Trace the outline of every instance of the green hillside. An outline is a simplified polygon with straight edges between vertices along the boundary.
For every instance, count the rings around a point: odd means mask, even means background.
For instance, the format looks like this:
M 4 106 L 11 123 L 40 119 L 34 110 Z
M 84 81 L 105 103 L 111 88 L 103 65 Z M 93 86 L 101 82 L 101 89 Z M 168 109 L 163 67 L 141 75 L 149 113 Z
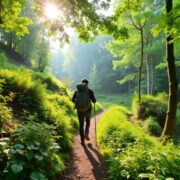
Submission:
M 72 144 L 72 134 L 77 126 L 77 121 L 71 100 L 71 93 L 61 82 L 51 75 L 35 72 L 31 70 L 13 65 L 8 64 L 6 56 L 1 53 L 0 56 L 1 60 L 0 69 L 0 128 L 1 129 L 0 134 L 1 139 L 0 144 L 0 179 L 29 179 L 27 178 L 36 179 L 55 179 L 57 174 L 63 171 L 65 154 Z

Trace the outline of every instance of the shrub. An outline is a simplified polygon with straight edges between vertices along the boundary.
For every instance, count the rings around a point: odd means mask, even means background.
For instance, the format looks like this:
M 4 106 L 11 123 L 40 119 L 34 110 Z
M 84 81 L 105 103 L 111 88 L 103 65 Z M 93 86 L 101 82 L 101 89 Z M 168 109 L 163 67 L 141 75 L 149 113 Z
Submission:
M 26 71 L 20 73 L 15 71 L 5 70 L 0 70 L 0 79 L 3 79 L 4 81 L 2 85 L 2 93 L 4 96 L 13 93 L 14 95 L 13 101 L 9 104 L 17 115 L 23 115 L 23 111 L 29 112 L 29 114 L 32 114 L 40 110 L 42 104 L 46 104 L 44 101 L 46 100 L 45 96 L 46 96 L 45 92 L 45 88 L 40 84 L 34 83 L 31 78 L 30 73 Z
M 164 93 L 161 93 L 156 96 L 144 95 L 142 95 L 141 102 L 139 105 L 137 95 L 134 96 L 132 110 L 133 108 L 133 113 L 137 119 L 144 120 L 151 116 L 152 117 L 154 117 L 158 123 L 159 123 L 161 127 L 164 127 L 165 120 L 167 109 L 168 96 Z
M 1 52 L 0 53 L 0 68 L 3 68 L 7 66 L 8 59 L 7 58 L 5 54 Z
M 95 114 L 97 114 L 101 112 L 102 110 L 103 112 L 103 108 L 102 105 L 98 102 L 96 102 L 95 105 Z M 90 115 L 94 116 L 94 104 L 92 104 L 92 114 Z
M 9 146 L 8 147 L 9 142 L 9 138 L 0 138 L 0 179 L 3 179 L 4 173 L 5 172 L 3 172 L 5 168 L 7 165 L 8 157 L 6 153 L 5 153 Z
M 180 179 L 180 147 L 175 145 L 171 142 L 167 142 L 166 144 L 162 144 L 152 137 L 145 133 L 144 129 L 128 121 L 128 111 L 121 107 L 113 107 L 108 110 L 101 118 L 98 124 L 97 134 L 98 138 L 98 143 L 100 147 L 101 152 L 104 156 L 107 167 L 109 178 L 113 180 L 126 179 L 164 179 L 169 178 Z
M 58 154 L 58 149 L 60 148 L 56 142 L 56 134 L 52 127 L 44 123 L 41 124 L 37 123 L 31 122 L 26 125 L 19 128 L 12 134 L 13 140 L 12 144 L 8 152 L 8 156 L 9 160 L 6 167 L 4 171 L 6 179 L 43 179 L 41 180 L 50 179 L 56 179 L 56 174 L 60 172 L 64 169 L 63 163 L 61 159 Z
M 148 130 L 147 131 L 156 136 L 160 136 L 162 132 L 162 129 L 158 123 L 153 117 L 149 117 L 149 118 L 145 120 L 144 124 L 144 128 Z
M 19 69 L 9 70 L 0 70 L 0 93 L 3 95 L 0 95 L 0 130 L 5 127 L 9 127 L 11 121 L 16 122 L 21 125 L 12 135 L 9 131 L 10 142 L 6 143 L 8 147 L 5 146 L 0 142 L 0 160 L 4 165 L 0 167 L 0 174 L 4 177 L 0 179 L 4 179 L 5 175 L 10 179 L 55 179 L 55 174 L 63 169 L 63 163 L 58 154 L 62 154 L 67 153 L 71 146 L 74 129 L 77 128 L 77 119 L 75 115 L 74 108 L 69 96 L 65 95 L 66 89 L 60 88 L 62 86 L 60 82 L 52 77 L 49 79 L 54 79 L 52 82 L 47 80 L 47 85 L 45 85 L 46 81 L 41 81 L 34 77 L 32 77 L 33 72 L 25 69 Z M 56 147 L 60 147 L 57 155 Z M 46 151 L 43 155 L 41 147 Z M 31 156 L 34 154 L 33 158 L 26 156 Z M 30 149 L 31 145 L 35 148 Z M 11 129 L 15 129 L 18 127 L 14 127 Z M 7 149 L 11 150 L 7 153 Z M 30 155 L 26 155 L 27 151 Z M 52 84 L 52 89 L 49 88 Z M 42 76 L 39 74 L 42 78 L 44 74 Z M 35 157 L 36 152 L 37 156 Z
M 40 81 L 41 83 L 46 85 L 47 90 L 55 92 L 57 92 L 62 95 L 67 95 L 67 92 L 65 87 L 62 83 L 62 82 L 56 79 L 56 78 L 49 74 L 35 72 L 32 74 L 34 79 Z

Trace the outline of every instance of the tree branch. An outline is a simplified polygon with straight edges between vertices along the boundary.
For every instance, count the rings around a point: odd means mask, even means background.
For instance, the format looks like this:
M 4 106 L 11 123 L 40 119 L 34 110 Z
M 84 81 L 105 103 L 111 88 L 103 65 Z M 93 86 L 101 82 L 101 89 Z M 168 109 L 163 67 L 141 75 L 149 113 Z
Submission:
M 98 21 L 98 19 L 96 19 L 88 14 L 84 9 L 82 9 L 80 5 L 73 0 L 69 0 L 71 4 L 75 5 L 78 9 L 80 9 L 83 14 L 94 22 L 100 25 L 102 24 L 100 23 L 102 22 Z
M 127 13 L 130 19 L 134 26 L 137 30 L 141 30 L 141 28 L 136 25 L 132 17 L 128 11 L 127 12 Z

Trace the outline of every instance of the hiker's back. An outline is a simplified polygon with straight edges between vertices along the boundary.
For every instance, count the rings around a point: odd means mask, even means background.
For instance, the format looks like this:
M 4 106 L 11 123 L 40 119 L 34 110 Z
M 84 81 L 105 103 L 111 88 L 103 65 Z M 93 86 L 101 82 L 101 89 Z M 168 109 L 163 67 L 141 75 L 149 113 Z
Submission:
M 90 110 L 91 104 L 89 92 L 88 85 L 84 83 L 79 83 L 81 84 L 77 84 L 77 91 L 75 103 L 76 107 L 78 111 L 87 111 L 89 108 Z

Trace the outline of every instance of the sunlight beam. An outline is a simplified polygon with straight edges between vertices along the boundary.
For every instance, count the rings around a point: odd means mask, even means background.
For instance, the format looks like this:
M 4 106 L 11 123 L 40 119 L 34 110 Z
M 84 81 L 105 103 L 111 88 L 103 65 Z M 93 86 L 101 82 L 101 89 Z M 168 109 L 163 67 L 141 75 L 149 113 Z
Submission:
M 46 4 L 44 9 L 44 13 L 47 18 L 51 20 L 56 20 L 60 15 L 60 11 L 56 5 L 57 4 L 49 3 L 47 4 Z

